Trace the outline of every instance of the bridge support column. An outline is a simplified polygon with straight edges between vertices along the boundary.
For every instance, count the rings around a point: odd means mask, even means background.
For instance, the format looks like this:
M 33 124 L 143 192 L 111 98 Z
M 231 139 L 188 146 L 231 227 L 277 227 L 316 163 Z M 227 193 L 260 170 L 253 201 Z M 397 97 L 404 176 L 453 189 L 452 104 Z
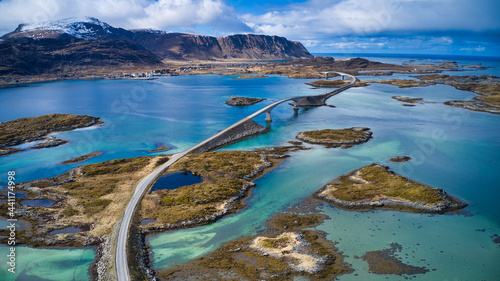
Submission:
M 266 112 L 266 116 L 265 121 L 270 122 L 272 121 L 271 114 L 270 110 L 269 112 Z
M 345 79 L 343 75 L 341 75 L 341 80 L 344 80 Z

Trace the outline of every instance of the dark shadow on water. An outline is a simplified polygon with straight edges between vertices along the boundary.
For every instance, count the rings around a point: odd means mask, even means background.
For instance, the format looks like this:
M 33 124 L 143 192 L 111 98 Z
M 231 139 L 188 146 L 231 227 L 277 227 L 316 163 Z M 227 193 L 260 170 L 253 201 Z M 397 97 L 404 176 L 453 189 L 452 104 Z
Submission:
M 163 189 L 172 190 L 184 186 L 200 183 L 202 182 L 202 178 L 193 174 L 190 172 L 172 172 L 166 174 L 158 179 L 154 185 L 151 189 L 150 193 L 157 190 L 165 190 Z
M 81 228 L 77 228 L 72 226 L 64 228 L 55 230 L 50 232 L 51 235 L 64 234 L 73 233 L 77 233 L 83 230 Z
M 150 223 L 152 223 L 156 221 L 156 219 L 143 219 L 140 224 L 140 225 L 144 226 Z

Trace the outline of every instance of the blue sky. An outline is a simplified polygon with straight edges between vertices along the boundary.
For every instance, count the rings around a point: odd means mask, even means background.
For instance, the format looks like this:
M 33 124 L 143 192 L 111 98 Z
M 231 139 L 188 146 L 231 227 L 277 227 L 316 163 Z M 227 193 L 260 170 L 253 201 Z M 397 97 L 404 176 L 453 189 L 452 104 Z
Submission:
M 461 55 L 500 56 L 500 1 L 496 0 L 303 0 L 254 1 L 232 0 L 55 0 L 0 0 L 0 30 L 2 34 L 12 31 L 19 23 L 31 23 L 54 20 L 71 17 L 92 16 L 117 27 L 130 28 L 154 28 L 169 31 L 189 32 L 217 36 L 221 36 L 238 33 L 251 33 L 283 36 L 301 42 L 313 53 L 326 52 L 352 54 L 361 53 L 454 54 Z

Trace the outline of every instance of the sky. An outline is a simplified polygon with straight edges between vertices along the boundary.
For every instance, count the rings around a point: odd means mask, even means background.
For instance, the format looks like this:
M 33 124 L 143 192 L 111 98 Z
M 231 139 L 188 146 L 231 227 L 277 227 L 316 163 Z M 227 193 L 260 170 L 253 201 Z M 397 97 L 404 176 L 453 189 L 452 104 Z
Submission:
M 341 53 L 345 54 L 366 53 L 389 53 L 490 56 L 500 57 L 500 1 L 496 0 L 285 0 L 270 1 L 256 0 L 251 1 L 237 0 L 0 0 L 0 34 L 11 32 L 21 23 L 33 23 L 56 20 L 71 17 L 92 16 L 111 25 L 128 29 L 153 28 L 167 31 L 186 32 L 216 36 L 244 33 L 262 34 L 283 36 L 291 40 L 299 41 L 312 53 Z

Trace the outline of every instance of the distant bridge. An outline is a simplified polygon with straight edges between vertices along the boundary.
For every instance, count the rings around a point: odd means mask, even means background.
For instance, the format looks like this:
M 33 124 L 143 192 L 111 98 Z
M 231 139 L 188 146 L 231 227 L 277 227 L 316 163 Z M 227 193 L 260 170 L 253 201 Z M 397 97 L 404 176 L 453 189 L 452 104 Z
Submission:
M 297 110 L 299 106 L 316 106 L 325 105 L 325 101 L 332 96 L 337 94 L 351 87 L 357 80 L 357 78 L 349 74 L 338 72 L 333 72 L 343 76 L 348 76 L 352 79 L 349 84 L 329 92 L 320 95 L 308 96 L 302 96 L 287 98 L 277 101 L 261 109 L 237 122 L 209 138 L 182 152 L 172 155 L 169 161 L 163 164 L 154 171 L 143 178 L 136 187 L 135 191 L 127 206 L 121 221 L 116 243 L 115 258 L 116 277 L 118 281 L 130 281 L 130 276 L 127 255 L 127 240 L 129 233 L 129 228 L 133 214 L 138 203 L 149 186 L 160 176 L 163 171 L 187 154 L 192 152 L 213 140 L 223 135 L 229 131 L 239 126 L 245 122 L 261 114 L 266 113 L 266 121 L 272 121 L 271 116 L 271 112 L 274 108 L 282 103 L 289 101 L 294 101 L 294 110 Z

